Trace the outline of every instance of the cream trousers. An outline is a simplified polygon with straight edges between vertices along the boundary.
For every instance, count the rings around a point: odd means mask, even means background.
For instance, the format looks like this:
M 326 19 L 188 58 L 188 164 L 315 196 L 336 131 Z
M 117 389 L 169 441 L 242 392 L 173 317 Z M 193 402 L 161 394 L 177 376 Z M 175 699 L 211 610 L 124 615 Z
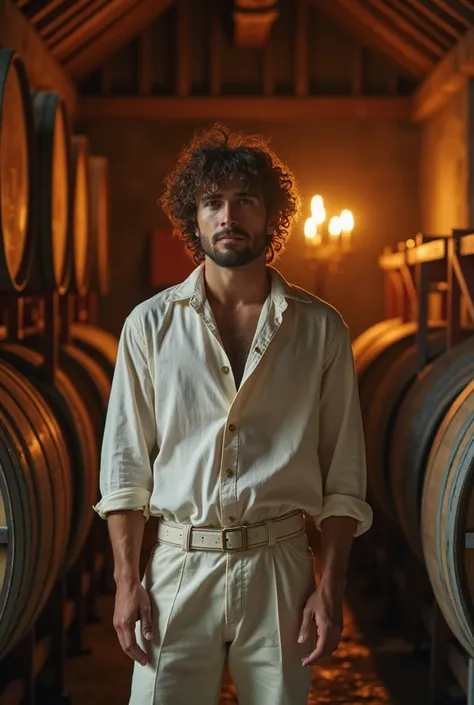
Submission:
M 257 547 L 240 552 L 224 553 L 185 550 L 159 542 L 154 549 L 142 582 L 150 596 L 155 633 L 153 642 L 143 640 L 137 621 L 137 639 L 151 660 L 145 668 L 135 662 L 129 705 L 216 705 L 219 699 L 222 671 L 225 659 L 236 688 L 240 705 L 306 705 L 310 686 L 311 669 L 301 666 L 301 658 L 313 649 L 313 637 L 303 646 L 297 642 L 305 602 L 315 588 L 313 556 L 308 547 L 306 533 L 271 546 Z

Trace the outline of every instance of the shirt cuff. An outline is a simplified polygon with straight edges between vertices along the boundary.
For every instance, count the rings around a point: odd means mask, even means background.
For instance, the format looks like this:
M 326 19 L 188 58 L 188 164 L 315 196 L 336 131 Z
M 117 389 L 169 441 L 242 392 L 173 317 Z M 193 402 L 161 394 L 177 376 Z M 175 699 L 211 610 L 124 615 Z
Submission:
M 314 518 L 315 525 L 320 531 L 322 521 L 331 516 L 348 516 L 357 520 L 357 527 L 354 536 L 358 536 L 364 533 L 371 527 L 373 519 L 373 513 L 371 507 L 364 501 L 358 498 L 347 495 L 339 494 L 332 494 L 324 497 L 322 510 L 320 514 Z
M 142 511 L 146 521 L 149 519 L 149 503 L 151 495 L 150 491 L 140 487 L 127 487 L 107 493 L 93 508 L 96 513 L 104 519 L 107 519 L 107 514 L 114 511 L 123 511 L 127 510 Z

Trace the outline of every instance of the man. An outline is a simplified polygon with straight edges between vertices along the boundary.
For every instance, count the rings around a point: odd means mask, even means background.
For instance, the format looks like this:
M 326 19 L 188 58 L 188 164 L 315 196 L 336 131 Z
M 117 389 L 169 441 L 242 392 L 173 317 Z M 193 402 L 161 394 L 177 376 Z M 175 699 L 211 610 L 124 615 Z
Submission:
M 198 266 L 187 280 L 137 306 L 126 320 L 122 333 L 103 441 L 99 514 L 107 518 L 114 555 L 117 590 L 114 623 L 123 650 L 135 661 L 130 705 L 215 705 L 218 701 L 222 668 L 226 657 L 241 705 L 302 705 L 307 702 L 312 665 L 336 650 L 342 629 L 342 602 L 348 558 L 353 537 L 370 528 L 371 511 L 365 500 L 366 475 L 363 434 L 350 337 L 341 316 L 328 304 L 288 283 L 270 264 L 285 243 L 300 205 L 293 175 L 261 140 L 230 133 L 217 125 L 187 146 L 167 182 L 162 204 L 179 236 L 183 237 Z M 302 511 L 313 518 L 322 533 L 323 570 L 316 590 L 312 554 L 308 547 Z M 139 573 L 139 556 L 146 517 L 160 516 L 158 540 L 141 584 Z

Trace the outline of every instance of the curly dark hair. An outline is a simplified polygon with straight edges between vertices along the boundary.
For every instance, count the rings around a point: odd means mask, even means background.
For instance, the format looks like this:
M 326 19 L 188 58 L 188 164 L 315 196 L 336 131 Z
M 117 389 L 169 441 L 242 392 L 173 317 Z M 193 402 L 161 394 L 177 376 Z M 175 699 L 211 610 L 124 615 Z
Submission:
M 275 221 L 275 228 L 266 248 L 266 260 L 269 264 L 284 248 L 290 233 L 291 227 L 300 212 L 300 198 L 294 174 L 278 158 L 268 146 L 268 141 L 259 136 L 247 136 L 239 132 L 232 132 L 217 122 L 213 127 L 195 135 L 191 142 L 181 153 L 174 169 L 165 179 L 165 190 L 160 202 L 173 227 L 173 233 L 183 239 L 194 262 L 198 264 L 204 260 L 204 254 L 199 237 L 196 237 L 197 217 L 197 200 L 201 193 L 216 188 L 226 180 L 239 175 L 247 186 L 251 183 L 261 188 L 267 211 Z

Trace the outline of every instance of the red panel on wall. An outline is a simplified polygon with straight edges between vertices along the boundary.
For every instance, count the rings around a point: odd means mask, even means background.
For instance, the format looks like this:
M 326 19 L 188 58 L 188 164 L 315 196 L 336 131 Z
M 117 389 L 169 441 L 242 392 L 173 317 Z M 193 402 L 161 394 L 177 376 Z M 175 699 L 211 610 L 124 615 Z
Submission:
M 172 236 L 172 232 L 170 228 L 157 228 L 151 233 L 150 244 L 150 283 L 155 288 L 162 289 L 179 283 L 188 277 L 195 267 L 194 263 L 187 253 L 185 243 L 181 239 Z

